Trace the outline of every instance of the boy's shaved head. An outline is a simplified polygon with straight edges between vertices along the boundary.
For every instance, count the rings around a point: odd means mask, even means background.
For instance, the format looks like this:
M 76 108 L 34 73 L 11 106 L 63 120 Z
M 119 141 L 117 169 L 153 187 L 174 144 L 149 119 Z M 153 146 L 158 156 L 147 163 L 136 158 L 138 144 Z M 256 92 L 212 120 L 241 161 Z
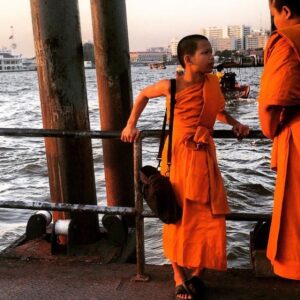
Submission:
M 183 38 L 179 41 L 177 48 L 177 56 L 180 63 L 183 68 L 185 68 L 184 55 L 191 55 L 195 54 L 196 51 L 198 46 L 198 41 L 204 40 L 208 41 L 208 40 L 205 36 L 196 34 L 192 35 L 190 35 Z
M 269 0 L 279 12 L 281 11 L 283 6 L 287 6 L 291 11 L 292 14 L 296 16 L 300 16 L 300 1 L 298 0 Z

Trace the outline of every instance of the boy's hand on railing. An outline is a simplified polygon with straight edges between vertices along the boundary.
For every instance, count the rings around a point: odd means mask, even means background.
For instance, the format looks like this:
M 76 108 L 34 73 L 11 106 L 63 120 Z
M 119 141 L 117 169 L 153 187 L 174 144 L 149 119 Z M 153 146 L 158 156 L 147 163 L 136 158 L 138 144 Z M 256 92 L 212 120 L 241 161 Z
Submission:
M 129 126 L 127 125 L 123 130 L 121 134 L 121 139 L 123 142 L 127 142 L 131 143 L 135 142 L 139 139 L 140 133 L 140 131 L 134 126 Z
M 243 139 L 243 138 L 248 136 L 250 131 L 250 130 L 249 126 L 245 125 L 242 124 L 238 122 L 238 123 L 235 124 L 232 128 L 232 129 L 234 133 L 238 138 L 239 139 Z

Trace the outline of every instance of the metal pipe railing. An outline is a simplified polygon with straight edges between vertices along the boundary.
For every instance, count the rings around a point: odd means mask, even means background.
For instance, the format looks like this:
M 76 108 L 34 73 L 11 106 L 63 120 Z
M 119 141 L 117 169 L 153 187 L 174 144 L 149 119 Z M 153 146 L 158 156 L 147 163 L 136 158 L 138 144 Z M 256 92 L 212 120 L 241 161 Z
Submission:
M 100 214 L 120 215 L 133 216 L 137 215 L 137 209 L 130 207 L 112 207 L 93 205 L 85 205 L 62 203 L 41 202 L 37 201 L 13 201 L 6 201 L 0 200 L 0 208 L 16 209 L 39 210 L 57 211 L 70 212 L 92 212 Z M 233 221 L 264 221 L 270 219 L 271 215 L 270 214 L 248 213 L 231 213 L 226 216 L 226 220 Z M 143 210 L 140 214 L 143 218 L 158 218 L 151 210 Z
M 134 175 L 135 197 L 135 207 L 111 207 L 92 205 L 84 205 L 60 203 L 14 201 L 0 201 L 0 208 L 10 208 L 23 209 L 61 211 L 72 212 L 70 211 L 85 212 L 92 212 L 119 215 L 134 215 L 136 222 L 136 244 L 137 266 L 137 274 L 135 279 L 138 281 L 145 281 L 149 278 L 145 273 L 145 258 L 144 235 L 144 217 L 151 218 L 157 217 L 151 211 L 143 209 L 143 199 L 139 187 L 139 171 L 142 166 L 142 139 L 149 137 L 159 137 L 161 130 L 149 130 L 142 131 L 139 139 L 134 145 Z M 29 137 L 78 138 L 94 138 L 99 139 L 120 138 L 120 131 L 72 131 L 41 129 L 36 129 L 0 128 L 0 136 L 19 137 Z M 271 219 L 271 215 L 267 214 L 232 213 L 226 216 L 226 220 L 237 221 L 263 221 Z M 214 130 L 214 138 L 237 139 L 232 131 L 226 130 Z M 252 130 L 246 139 L 264 139 L 262 132 L 258 130 Z
M 137 213 L 137 209 L 130 207 L 112 207 L 93 205 L 85 205 L 62 203 L 57 203 L 34 201 L 13 201 L 6 201 L 0 200 L 0 208 L 16 209 L 37 210 L 59 211 L 68 212 L 92 212 L 100 214 L 120 215 L 135 216 Z M 271 214 L 247 213 L 231 213 L 226 216 L 226 220 L 233 221 L 264 221 L 270 219 Z M 150 210 L 141 210 L 140 215 L 144 218 L 157 218 L 155 214 Z
M 63 211 L 64 212 L 91 212 L 101 214 L 119 215 L 123 215 L 134 216 L 136 213 L 136 209 L 129 207 L 112 207 L 93 205 L 70 204 L 68 203 L 52 203 L 48 202 L 28 201 L 0 201 L 0 208 L 22 209 L 35 210 Z
M 120 131 L 72 131 L 68 130 L 68 131 L 56 129 L 29 129 L 11 128 L 0 128 L 0 136 L 17 137 L 45 137 L 80 138 L 93 138 L 97 139 L 120 138 Z M 231 130 L 215 130 L 213 136 L 215 138 L 236 139 L 236 137 Z M 149 137 L 160 137 L 161 130 L 141 130 L 141 139 Z M 246 139 L 266 139 L 260 130 L 251 130 L 249 134 Z

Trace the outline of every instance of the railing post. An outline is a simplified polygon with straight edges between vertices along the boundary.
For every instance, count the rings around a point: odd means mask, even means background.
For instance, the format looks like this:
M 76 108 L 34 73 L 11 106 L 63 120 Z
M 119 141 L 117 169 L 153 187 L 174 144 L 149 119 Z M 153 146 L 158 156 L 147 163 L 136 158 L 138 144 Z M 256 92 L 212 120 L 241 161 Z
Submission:
M 139 171 L 142 166 L 142 141 L 140 137 L 139 140 L 134 143 L 134 178 L 135 200 L 135 204 L 136 214 L 135 218 L 136 222 L 136 244 L 137 266 L 137 273 L 134 279 L 136 281 L 148 281 L 150 277 L 144 274 L 145 264 L 145 258 L 144 235 L 144 219 L 142 215 L 143 209 L 143 198 L 140 192 L 139 185 Z

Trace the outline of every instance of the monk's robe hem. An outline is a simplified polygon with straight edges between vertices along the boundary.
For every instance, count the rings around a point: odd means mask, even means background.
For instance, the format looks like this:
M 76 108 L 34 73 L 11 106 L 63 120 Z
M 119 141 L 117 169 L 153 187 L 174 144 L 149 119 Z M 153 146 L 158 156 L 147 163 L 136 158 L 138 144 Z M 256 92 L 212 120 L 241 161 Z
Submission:
M 300 280 L 300 265 L 290 264 L 285 263 L 283 264 L 275 260 L 272 264 L 273 264 L 274 272 L 277 275 L 284 278 L 294 280 Z

